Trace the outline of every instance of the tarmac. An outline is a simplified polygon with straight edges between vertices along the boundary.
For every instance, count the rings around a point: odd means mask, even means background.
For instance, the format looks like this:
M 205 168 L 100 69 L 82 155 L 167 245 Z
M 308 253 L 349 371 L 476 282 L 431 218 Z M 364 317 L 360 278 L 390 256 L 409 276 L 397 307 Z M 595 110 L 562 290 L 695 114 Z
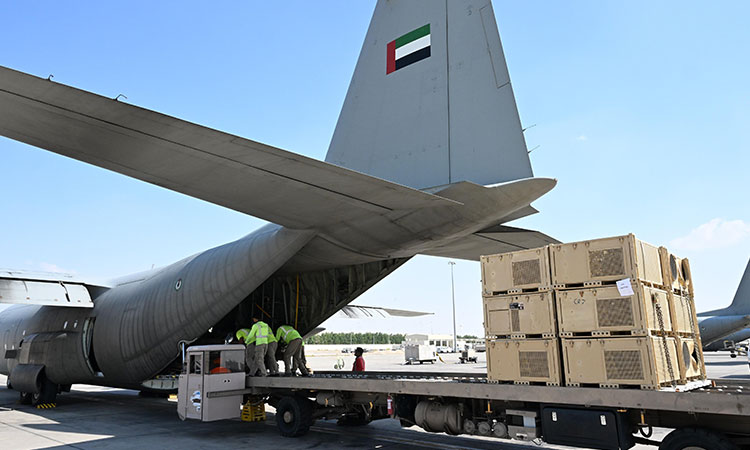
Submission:
M 5 387 L 5 377 L 0 376 L 0 447 L 4 449 L 94 449 L 170 448 L 191 449 L 271 448 L 283 446 L 285 450 L 318 448 L 385 449 L 433 448 L 438 449 L 528 449 L 545 448 L 564 449 L 569 447 L 543 445 L 477 437 L 458 437 L 423 432 L 418 427 L 401 428 L 396 420 L 381 420 L 362 427 L 340 427 L 333 421 L 317 421 L 306 436 L 295 438 L 283 438 L 277 434 L 272 407 L 268 407 L 268 418 L 266 422 L 249 423 L 233 420 L 205 423 L 179 420 L 176 413 L 176 404 L 163 398 L 142 396 L 136 391 L 75 384 L 71 392 L 60 395 L 55 409 L 38 409 L 18 403 L 18 393 Z M 480 352 L 477 364 L 459 364 L 457 354 L 442 354 L 436 364 L 404 365 L 403 351 L 377 351 L 364 354 L 368 370 L 387 371 L 486 372 L 485 355 Z M 706 354 L 708 374 L 711 379 L 733 379 L 750 381 L 750 370 L 747 357 L 730 358 L 727 353 Z M 331 352 L 308 351 L 308 364 L 315 370 L 333 370 L 341 358 L 344 364 L 343 370 L 351 370 L 353 355 Z M 659 440 L 668 431 L 656 430 L 654 438 Z M 636 446 L 636 450 L 654 447 Z

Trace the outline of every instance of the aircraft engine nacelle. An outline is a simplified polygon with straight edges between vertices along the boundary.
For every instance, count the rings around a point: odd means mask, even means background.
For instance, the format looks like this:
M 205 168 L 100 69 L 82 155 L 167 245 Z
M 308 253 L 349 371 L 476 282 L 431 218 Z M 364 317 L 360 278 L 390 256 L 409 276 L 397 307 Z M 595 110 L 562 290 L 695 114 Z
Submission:
M 65 385 L 91 378 L 92 374 L 86 363 L 81 342 L 81 333 L 73 332 L 49 332 L 29 335 L 22 339 L 19 348 L 11 351 L 6 350 L 6 359 L 8 360 L 10 373 L 9 379 L 14 389 L 24 392 L 37 392 L 40 381 L 39 375 L 43 372 L 44 376 L 55 384 Z

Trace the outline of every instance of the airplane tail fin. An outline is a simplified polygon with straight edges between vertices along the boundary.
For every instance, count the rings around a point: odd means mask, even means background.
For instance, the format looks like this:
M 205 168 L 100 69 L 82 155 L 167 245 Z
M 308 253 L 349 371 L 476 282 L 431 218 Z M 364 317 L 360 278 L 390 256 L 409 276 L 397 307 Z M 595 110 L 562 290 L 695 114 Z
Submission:
M 732 303 L 729 308 L 733 314 L 739 314 L 743 315 L 750 314 L 750 261 L 749 261 L 736 292 Z
M 532 177 L 532 171 L 493 10 L 490 0 L 378 0 L 326 158 L 328 162 L 411 187 L 422 189 L 464 181 L 485 185 Z
M 709 316 L 746 315 L 750 315 L 750 261 L 748 261 L 745 271 L 741 279 L 731 305 L 725 308 L 716 310 L 702 312 L 697 315 L 700 316 Z

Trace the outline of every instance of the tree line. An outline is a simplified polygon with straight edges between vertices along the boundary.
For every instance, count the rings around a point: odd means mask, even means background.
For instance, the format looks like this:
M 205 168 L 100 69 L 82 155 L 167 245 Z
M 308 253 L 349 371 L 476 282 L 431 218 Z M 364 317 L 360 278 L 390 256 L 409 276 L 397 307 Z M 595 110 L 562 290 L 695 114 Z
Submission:
M 348 345 L 377 344 L 400 344 L 404 342 L 405 338 L 405 334 L 391 334 L 376 332 L 378 333 L 368 332 L 363 333 L 347 332 L 324 332 L 306 339 L 306 344 L 319 345 Z M 459 335 L 458 339 L 478 339 L 473 335 Z
M 377 332 L 377 333 L 368 332 L 364 333 L 341 333 L 325 332 L 306 339 L 305 343 L 314 345 L 321 344 L 347 344 L 351 345 L 372 344 L 401 344 L 405 339 L 405 334 L 389 334 Z

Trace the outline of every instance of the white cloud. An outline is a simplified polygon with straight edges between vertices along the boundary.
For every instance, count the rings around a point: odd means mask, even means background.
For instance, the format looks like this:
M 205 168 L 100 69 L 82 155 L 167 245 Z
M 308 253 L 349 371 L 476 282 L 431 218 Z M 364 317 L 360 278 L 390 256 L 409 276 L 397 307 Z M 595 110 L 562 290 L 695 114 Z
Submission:
M 581 141 L 587 141 L 588 139 L 586 135 L 581 135 L 577 137 L 576 140 Z
M 67 270 L 54 264 L 43 262 L 39 264 L 40 269 L 46 272 L 56 273 L 71 274 L 75 274 L 77 271 Z
M 728 221 L 720 218 L 716 218 L 699 226 L 690 231 L 686 236 L 678 237 L 670 242 L 670 247 L 676 250 L 710 250 L 728 247 L 739 243 L 750 237 L 750 225 L 742 220 L 734 220 Z

